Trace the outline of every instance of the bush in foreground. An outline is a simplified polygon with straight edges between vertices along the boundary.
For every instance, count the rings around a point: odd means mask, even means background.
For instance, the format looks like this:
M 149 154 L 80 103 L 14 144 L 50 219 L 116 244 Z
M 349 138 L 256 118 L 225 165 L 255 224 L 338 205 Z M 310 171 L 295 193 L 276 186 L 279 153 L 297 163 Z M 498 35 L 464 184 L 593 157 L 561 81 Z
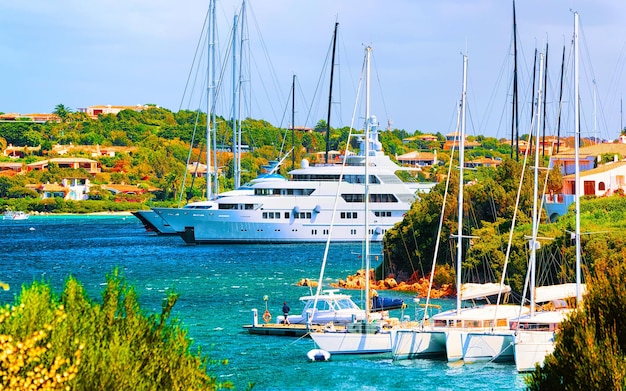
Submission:
M 135 292 L 115 270 L 108 278 L 101 305 L 89 299 L 82 285 L 72 277 L 67 279 L 61 296 L 57 298 L 48 284 L 37 282 L 23 289 L 13 306 L 6 305 L 0 314 L 0 389 L 94 390 L 213 390 L 232 387 L 230 383 L 221 383 L 207 373 L 209 364 L 217 364 L 199 351 L 191 353 L 191 343 L 185 331 L 177 321 L 170 319 L 171 311 L 177 300 L 177 294 L 170 294 L 164 301 L 161 315 L 146 315 L 142 313 Z
M 626 390 L 626 310 L 626 265 L 623 261 L 613 263 L 608 266 L 606 262 L 596 266 L 596 276 L 588 283 L 588 292 L 585 296 L 581 308 L 562 324 L 561 330 L 557 336 L 555 350 L 552 355 L 547 356 L 543 368 L 537 367 L 527 380 L 529 390 Z M 626 250 L 622 248 L 622 256 L 626 254 Z

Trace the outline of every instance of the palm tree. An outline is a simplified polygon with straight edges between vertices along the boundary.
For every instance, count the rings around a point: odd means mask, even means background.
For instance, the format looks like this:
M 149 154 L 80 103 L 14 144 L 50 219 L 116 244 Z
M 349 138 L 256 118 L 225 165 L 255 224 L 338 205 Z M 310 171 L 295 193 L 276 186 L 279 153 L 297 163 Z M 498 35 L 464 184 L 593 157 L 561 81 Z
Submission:
M 67 119 L 69 114 L 72 113 L 72 109 L 62 104 L 59 104 L 55 106 L 53 113 L 54 114 L 55 114 L 61 118 L 62 122 L 66 122 Z

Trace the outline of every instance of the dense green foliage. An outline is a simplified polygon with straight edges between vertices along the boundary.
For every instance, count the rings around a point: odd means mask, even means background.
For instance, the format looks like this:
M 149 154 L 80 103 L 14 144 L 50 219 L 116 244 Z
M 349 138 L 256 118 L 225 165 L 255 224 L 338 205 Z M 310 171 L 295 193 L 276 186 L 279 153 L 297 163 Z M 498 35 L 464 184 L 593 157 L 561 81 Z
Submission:
M 126 283 L 117 270 L 108 276 L 101 303 L 94 302 L 87 295 L 82 285 L 74 278 L 67 278 L 62 294 L 57 297 L 48 284 L 37 282 L 23 288 L 15 302 L 13 313 L 0 319 L 0 335 L 6 335 L 17 341 L 25 341 L 45 329 L 45 334 L 33 345 L 45 347 L 40 359 L 22 368 L 15 376 L 29 376 L 39 360 L 48 366 L 56 357 L 66 358 L 73 357 L 80 351 L 80 360 L 75 360 L 76 374 L 66 384 L 73 390 L 208 390 L 231 386 L 219 382 L 207 372 L 212 366 L 226 363 L 212 361 L 199 350 L 193 352 L 191 341 L 177 320 L 169 318 L 178 296 L 171 292 L 164 301 L 161 315 L 145 315 L 140 307 L 136 291 Z M 5 378 L 3 384 L 10 384 Z
M 505 278 L 505 282 L 517 293 L 523 292 L 529 254 L 527 238 L 531 235 L 531 219 L 533 204 L 533 182 L 532 173 L 525 173 L 521 189 L 515 228 L 510 241 L 510 231 L 522 169 L 521 164 L 507 158 L 497 169 L 485 169 L 468 173 L 464 181 L 464 200 L 463 235 L 474 236 L 471 240 L 465 239 L 463 243 L 463 282 L 495 282 L 501 279 L 507 251 L 509 255 Z M 434 259 L 438 265 L 450 267 L 454 271 L 456 263 L 456 242 L 458 206 L 458 174 L 453 170 L 446 200 L 439 252 L 435 258 L 434 252 L 445 189 L 445 181 L 440 183 L 414 203 L 403 220 L 385 235 L 385 258 L 383 266 L 378 270 L 392 271 L 400 281 L 416 273 L 423 277 L 430 273 Z M 626 236 L 626 200 L 621 194 L 606 198 L 585 197 L 581 201 L 581 224 L 583 231 L 596 234 L 583 236 L 585 267 L 592 272 L 597 261 L 604 259 L 619 259 L 619 248 L 613 248 L 605 238 L 608 234 L 615 237 Z M 540 275 L 540 284 L 547 284 L 573 281 L 575 247 L 570 235 L 575 226 L 573 209 L 554 223 L 547 223 L 544 210 L 538 234 L 541 239 L 541 247 L 537 255 L 539 267 L 545 271 Z M 454 283 L 455 274 L 451 273 L 445 281 L 435 275 L 440 283 Z M 557 168 L 548 173 L 548 187 L 552 176 L 561 178 Z M 544 173 L 538 183 L 544 183 Z
M 464 180 L 464 203 L 463 234 L 478 237 L 464 242 L 465 254 L 463 268 L 469 270 L 467 274 L 476 282 L 493 281 L 500 278 L 509 241 L 509 233 L 515 209 L 517 194 L 523 166 L 511 159 L 505 159 L 497 169 L 488 168 L 468 173 Z M 458 197 L 459 181 L 458 172 L 452 170 L 444 214 L 439 253 L 434 257 L 434 253 L 446 185 L 445 181 L 438 184 L 429 193 L 420 195 L 420 200 L 414 203 L 403 220 L 386 233 L 385 241 L 385 260 L 400 279 L 417 271 L 422 276 L 429 274 L 435 258 L 439 264 L 454 265 L 456 240 L 451 236 L 457 233 Z M 509 262 L 508 276 L 515 276 L 508 281 L 514 290 L 521 291 L 526 263 L 525 244 L 523 234 L 529 232 L 529 224 L 532 211 L 532 176 L 525 172 L 519 203 L 516 226 L 523 227 L 513 238 Z
M 622 390 L 626 388 L 626 309 L 626 264 L 623 260 L 626 256 L 626 244 L 623 236 L 618 238 L 612 235 L 602 240 L 610 248 L 614 248 L 615 259 L 595 259 L 595 272 L 588 286 L 588 292 L 584 297 L 581 307 L 567 320 L 562 324 L 561 331 L 557 334 L 555 352 L 547 357 L 543 367 L 537 367 L 527 380 L 529 390 Z
M 22 121 L 0 123 L 0 146 L 26 146 L 26 156 L 17 162 L 29 163 L 53 157 L 53 145 L 79 145 L 120 146 L 136 148 L 132 153 L 117 152 L 114 157 L 106 156 L 94 157 L 85 152 L 74 155 L 98 160 L 103 170 L 90 180 L 95 184 L 122 184 L 143 185 L 161 190 L 152 193 L 152 201 L 147 196 L 140 200 L 144 203 L 154 201 L 172 201 L 180 195 L 182 187 L 187 200 L 203 198 L 206 185 L 204 177 L 183 182 L 186 160 L 206 162 L 206 113 L 185 110 L 173 112 L 163 108 L 153 107 L 140 111 L 123 110 L 116 115 L 106 114 L 95 120 L 80 112 L 73 112 L 71 108 L 58 104 L 53 111 L 61 120 L 60 122 L 37 123 Z M 251 149 L 242 156 L 241 182 L 245 183 L 257 176 L 268 161 L 282 158 L 291 151 L 281 168 L 282 175 L 292 168 L 291 161 L 297 168 L 304 157 L 315 163 L 321 159 L 315 154 L 326 150 L 325 130 L 326 122 L 320 119 L 313 132 L 308 133 L 276 127 L 266 121 L 248 118 L 241 121 L 242 143 Z M 36 193 L 26 185 L 41 183 L 60 183 L 62 178 L 72 174 L 51 166 L 48 171 L 30 171 L 23 175 L 0 179 L 0 197 L 13 199 L 36 198 Z M 438 141 L 424 141 L 415 136 L 423 134 L 417 130 L 412 134 L 404 130 L 381 131 L 380 138 L 386 153 L 393 156 L 416 150 L 431 150 L 440 148 L 445 138 L 442 134 L 437 134 Z M 217 164 L 222 173 L 218 181 L 221 191 L 234 188 L 234 174 L 232 153 L 217 153 Z M 233 136 L 233 122 L 218 116 L 216 122 L 218 150 L 229 150 Z M 480 137 L 481 147 L 472 154 L 494 157 L 506 157 L 508 147 L 499 145 L 498 140 Z M 338 151 L 345 150 L 351 128 L 331 128 L 328 149 Z M 438 173 L 439 168 L 435 167 L 431 171 L 418 174 L 418 179 L 425 179 Z M 39 210 L 49 207 L 20 204 L 22 209 Z M 357 139 L 349 140 L 351 149 L 358 148 Z M 105 193 L 101 191 L 98 199 L 107 201 Z M 107 205 L 100 210 L 118 210 Z M 40 152 L 30 148 L 41 145 Z M 0 157 L 0 161 L 10 161 L 8 157 Z M 193 148 L 190 156 L 190 144 Z

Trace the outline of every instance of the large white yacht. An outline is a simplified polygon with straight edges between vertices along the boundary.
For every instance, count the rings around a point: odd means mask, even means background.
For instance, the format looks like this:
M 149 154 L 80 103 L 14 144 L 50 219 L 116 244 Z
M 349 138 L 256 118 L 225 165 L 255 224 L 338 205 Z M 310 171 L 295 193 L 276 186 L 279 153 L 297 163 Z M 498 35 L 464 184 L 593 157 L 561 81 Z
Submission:
M 260 181 L 252 185 L 252 191 L 240 195 L 234 194 L 214 200 L 217 207 L 206 210 L 178 208 L 154 208 L 155 212 L 164 220 L 189 244 L 212 243 L 266 243 L 325 242 L 330 234 L 332 241 L 352 242 L 363 241 L 365 212 L 364 205 L 364 186 L 365 138 L 361 136 L 359 154 L 348 155 L 345 164 L 325 165 L 309 165 L 308 161 L 303 160 L 300 168 L 291 171 L 289 181 Z M 434 184 L 404 182 L 396 175 L 397 171 L 404 170 L 383 153 L 376 128 L 369 132 L 369 157 L 370 241 L 382 241 L 385 232 L 402 219 L 420 191 L 428 191 Z

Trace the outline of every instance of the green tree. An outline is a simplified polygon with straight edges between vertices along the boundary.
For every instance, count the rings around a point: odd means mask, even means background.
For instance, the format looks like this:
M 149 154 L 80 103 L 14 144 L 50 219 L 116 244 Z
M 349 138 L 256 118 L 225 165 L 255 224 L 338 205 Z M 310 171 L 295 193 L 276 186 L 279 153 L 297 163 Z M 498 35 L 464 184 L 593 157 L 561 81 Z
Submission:
M 61 118 L 62 122 L 66 122 L 71 112 L 72 114 L 72 109 L 68 107 L 63 104 L 59 104 L 55 106 L 53 113 Z
M 43 347 L 40 359 L 24 365 L 14 376 L 32 376 L 39 361 L 48 366 L 58 357 L 73 365 L 73 369 L 65 364 L 59 369 L 60 375 L 65 370 L 74 374 L 64 379 L 63 383 L 73 390 L 214 390 L 220 388 L 230 388 L 232 384 L 218 382 L 215 376 L 208 374 L 209 368 L 227 362 L 212 360 L 199 350 L 192 349 L 192 344 L 180 322 L 171 318 L 173 308 L 178 298 L 177 293 L 169 293 L 164 300 L 160 314 L 145 314 L 140 307 L 136 290 L 128 285 L 117 269 L 107 277 L 100 302 L 91 301 L 81 284 L 72 277 L 67 279 L 61 295 L 56 295 L 48 284 L 37 282 L 23 288 L 14 304 L 15 312 L 2 315 L 0 323 L 0 334 L 17 341 L 27 341 L 33 335 L 40 335 L 42 339 L 34 342 Z M 0 372 L 6 372 L 4 361 L 0 361 Z M 5 376 L 2 385 L 9 384 Z
M 622 390 L 626 388 L 626 311 L 626 265 L 623 261 L 626 251 L 623 247 L 620 252 L 621 262 L 597 265 L 595 275 L 588 284 L 588 292 L 585 296 L 582 305 L 568 320 L 564 321 L 557 336 L 555 350 L 546 359 L 543 367 L 537 367 L 527 380 L 529 390 Z

